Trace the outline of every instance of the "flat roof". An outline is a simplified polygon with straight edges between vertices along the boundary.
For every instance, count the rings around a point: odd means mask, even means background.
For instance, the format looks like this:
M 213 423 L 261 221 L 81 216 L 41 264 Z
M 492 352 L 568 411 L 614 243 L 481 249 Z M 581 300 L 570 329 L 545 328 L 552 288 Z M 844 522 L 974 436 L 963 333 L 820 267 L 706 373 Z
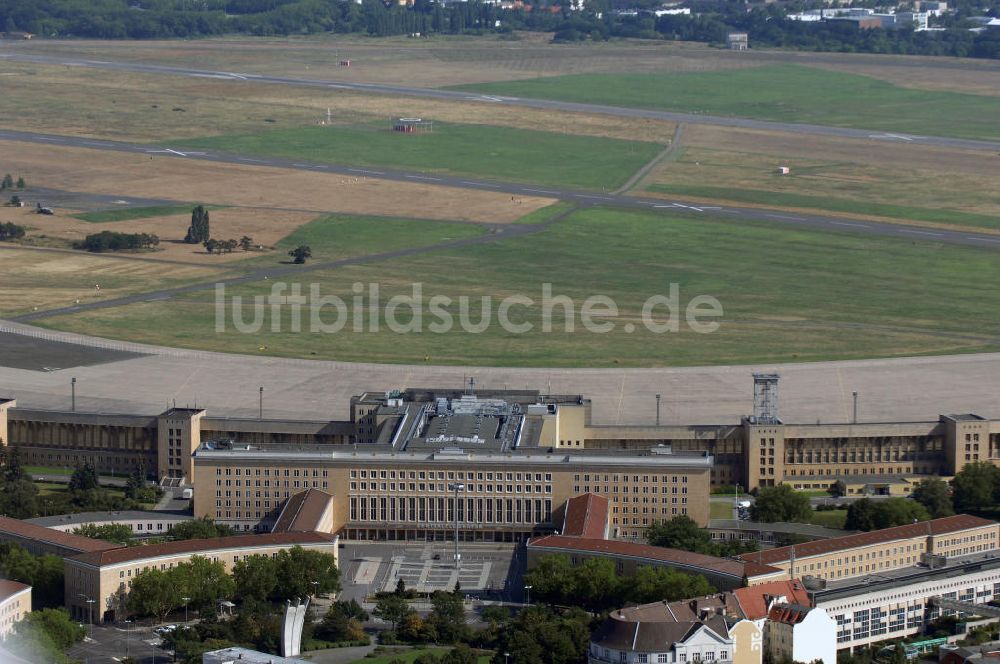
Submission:
M 959 557 L 947 558 L 944 567 L 932 568 L 924 566 L 911 566 L 853 577 L 846 579 L 827 581 L 826 588 L 810 592 L 816 602 L 840 599 L 870 592 L 877 592 L 890 589 L 898 589 L 907 585 L 922 583 L 933 579 L 942 578 L 958 577 L 979 571 L 1000 568 L 1000 551 L 992 551 Z
M 79 525 L 97 522 L 150 521 L 164 521 L 193 520 L 192 516 L 186 513 L 167 511 L 124 510 L 120 511 L 87 512 L 47 516 L 24 520 L 24 522 L 48 528 L 66 525 Z
M 930 535 L 940 535 L 987 526 L 999 526 L 997 522 L 970 515 L 962 514 L 933 520 L 874 531 L 859 533 L 842 537 L 815 541 L 758 552 L 741 554 L 737 557 L 742 560 L 768 564 L 776 564 L 788 562 L 793 554 L 798 559 L 900 540 Z
M 528 549 L 549 550 L 556 553 L 563 552 L 581 552 L 602 554 L 668 563 L 680 567 L 685 567 L 694 572 L 703 573 L 707 572 L 723 576 L 727 576 L 739 581 L 748 576 L 755 576 L 781 572 L 781 570 L 758 562 L 723 558 L 674 549 L 630 542 L 589 538 L 571 537 L 559 535 L 550 535 L 530 540 L 527 545 Z
M 784 522 L 762 523 L 729 519 L 713 519 L 708 522 L 708 530 L 726 530 L 754 532 L 794 533 L 821 538 L 835 538 L 850 534 L 854 534 L 859 531 L 847 531 L 811 524 Z
M 160 557 L 216 551 L 285 545 L 333 543 L 338 540 L 335 536 L 314 532 L 295 532 L 248 535 L 239 535 L 227 537 L 176 541 L 81 554 L 68 559 L 76 562 L 100 567 Z
M 367 461 L 395 464 L 456 463 L 474 461 L 482 464 L 555 466 L 561 464 L 592 465 L 601 468 L 610 466 L 709 469 L 713 464 L 713 457 L 706 453 L 667 453 L 663 451 L 651 450 L 632 455 L 618 454 L 592 454 L 585 452 L 544 452 L 539 449 L 520 450 L 499 454 L 474 452 L 466 449 L 456 450 L 445 448 L 430 450 L 395 452 L 384 446 L 378 446 L 378 451 L 365 451 L 366 445 L 348 446 L 312 445 L 307 446 L 238 444 L 231 449 L 210 448 L 204 444 L 194 452 L 195 459 L 228 459 L 272 461 L 279 459 L 291 461 L 345 463 L 357 464 Z
M 0 516 L 0 534 L 5 533 L 46 544 L 80 552 L 99 552 L 121 548 L 121 545 L 107 541 L 85 537 L 68 533 L 8 517 Z

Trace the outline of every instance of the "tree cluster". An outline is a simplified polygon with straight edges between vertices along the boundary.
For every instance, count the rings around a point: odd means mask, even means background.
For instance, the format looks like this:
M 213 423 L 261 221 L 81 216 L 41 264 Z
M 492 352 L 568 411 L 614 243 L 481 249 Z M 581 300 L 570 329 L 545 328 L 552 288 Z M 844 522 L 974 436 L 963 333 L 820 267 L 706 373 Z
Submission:
M 21 462 L 20 449 L 16 446 L 8 446 L 0 445 L 0 491 L 0 514 L 19 519 L 33 518 L 38 515 L 40 502 L 37 488 L 33 482 L 31 477 L 25 470 Z
M 144 233 L 124 233 L 108 230 L 97 233 L 87 235 L 84 240 L 75 244 L 75 248 L 97 253 L 111 251 L 132 251 L 151 248 L 159 244 L 159 239 L 157 235 Z
M 18 239 L 25 235 L 25 227 L 9 222 L 4 223 L 0 223 L 0 241 L 4 241 Z
M 49 554 L 38 556 L 31 553 L 16 543 L 3 541 L 0 545 L 0 577 L 24 583 L 32 586 L 32 604 L 34 609 L 46 607 L 57 607 L 63 604 L 64 594 L 63 565 L 61 557 Z
M 254 555 L 240 561 L 233 568 L 236 594 L 241 600 L 282 601 L 338 591 L 340 587 L 340 577 L 334 556 L 320 552 L 296 547 L 279 552 L 275 557 Z
M 4 645 L 9 652 L 27 661 L 42 664 L 69 664 L 70 660 L 63 652 L 74 644 L 83 640 L 87 630 L 83 626 L 71 620 L 67 610 L 60 608 L 48 608 L 30 612 L 22 620 L 15 624 L 13 633 L 9 635 Z
M 72 533 L 81 536 L 113 542 L 126 546 L 134 544 L 134 538 L 132 530 L 127 524 L 121 524 L 115 523 L 96 525 L 98 524 L 88 523 L 80 526 L 72 530 Z
M 370 641 L 362 626 L 363 622 L 369 620 L 369 615 L 360 605 L 357 601 L 353 599 L 349 601 L 339 601 L 332 604 L 314 631 L 314 637 L 333 643 L 340 644 L 367 645 Z
M 928 520 L 931 516 L 926 508 L 917 501 L 903 498 L 892 498 L 876 500 L 864 498 L 859 500 L 852 502 L 848 508 L 846 520 L 844 527 L 849 530 L 872 531 Z
M 671 601 L 710 594 L 714 591 L 704 576 L 687 574 L 665 567 L 640 566 L 632 577 L 619 575 L 612 560 L 591 557 L 575 567 L 566 555 L 551 555 L 540 558 L 538 562 L 525 576 L 525 584 L 531 586 L 531 599 L 559 606 L 577 606 L 595 613 L 612 609 L 627 603 L 642 603 L 664 600 Z
M 184 243 L 195 244 L 202 244 L 207 243 L 210 239 L 210 222 L 209 213 L 203 205 L 199 205 L 192 209 L 191 222 L 184 239 Z
M 194 555 L 189 561 L 164 570 L 153 568 L 144 569 L 134 577 L 123 606 L 129 615 L 153 616 L 161 620 L 169 613 L 184 606 L 197 611 L 214 610 L 218 601 L 232 597 L 235 589 L 233 578 L 227 574 L 223 563 Z
M 510 661 L 520 664 L 585 664 L 591 631 L 601 619 L 579 609 L 560 610 L 543 606 L 531 606 L 521 611 L 511 619 L 500 624 L 498 637 L 488 645 L 496 650 L 491 664 L 506 664 L 504 653 L 508 653 Z
M 204 516 L 197 519 L 194 519 L 176 524 L 170 531 L 171 539 L 176 540 L 207 539 L 232 536 L 236 534 L 232 527 L 225 524 L 218 524 L 208 517 Z
M 788 522 L 807 521 L 812 513 L 809 498 L 806 494 L 795 491 L 789 484 L 782 484 L 777 486 L 760 488 L 753 504 L 750 508 L 751 519 L 758 522 Z
M 954 510 L 959 512 L 970 511 L 980 511 L 995 506 L 1000 500 L 1000 469 L 987 462 L 968 463 L 952 480 Z
M 382 36 L 416 34 L 508 34 L 515 30 L 551 32 L 558 43 L 618 37 L 724 43 L 728 31 L 747 31 L 751 45 L 815 51 L 886 53 L 1000 58 L 1000 31 L 969 32 L 968 16 L 1000 13 L 999 0 L 987 0 L 986 5 L 959 0 L 952 5 L 958 12 L 943 22 L 944 31 L 916 32 L 911 29 L 885 30 L 861 30 L 846 21 L 800 22 L 786 19 L 788 13 L 806 8 L 806 3 L 756 4 L 752 7 L 715 0 L 691 0 L 692 15 L 657 16 L 650 10 L 658 3 L 641 0 L 628 4 L 641 10 L 637 15 L 616 15 L 609 0 L 589 0 L 585 11 L 570 11 L 566 0 L 556 0 L 557 12 L 522 9 L 504 9 L 482 2 L 441 3 L 417 0 L 409 8 L 374 0 L 363 0 L 362 4 L 337 0 L 200 0 L 196 3 L 179 0 L 144 0 L 141 12 L 130 9 L 128 0 L 36 0 L 30 3 L 0 0 L 0 26 L 9 31 L 24 30 L 47 36 L 72 36 L 105 39 L 142 39 L 207 36 L 234 33 L 268 36 L 330 32 Z M 207 235 L 190 241 L 197 244 L 209 239 Z
M 12 174 L 6 173 L 0 183 L 0 191 L 2 191 L 16 188 L 20 190 L 27 186 L 23 177 L 19 177 L 15 183 Z
M 680 515 L 669 520 L 654 522 L 647 530 L 647 542 L 651 545 L 677 549 L 721 557 L 729 557 L 758 550 L 757 542 L 724 541 L 720 542 L 713 541 L 709 532 L 705 529 L 700 528 L 696 522 L 687 515 Z
M 304 264 L 308 258 L 312 256 L 311 248 L 307 245 L 300 245 L 289 251 L 288 255 L 293 258 L 293 263 L 298 264 Z

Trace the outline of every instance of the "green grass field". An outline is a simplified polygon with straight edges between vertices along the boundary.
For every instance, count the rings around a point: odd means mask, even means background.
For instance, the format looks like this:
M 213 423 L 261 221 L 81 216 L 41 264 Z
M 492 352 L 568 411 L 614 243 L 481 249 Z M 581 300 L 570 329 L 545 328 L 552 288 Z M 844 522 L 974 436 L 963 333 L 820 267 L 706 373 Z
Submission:
M 439 657 L 448 652 L 451 648 L 440 647 L 410 648 L 406 647 L 385 647 L 385 652 L 378 654 L 372 653 L 349 664 L 389 664 L 390 661 L 399 660 L 406 664 L 410 664 L 422 654 L 430 654 Z M 477 664 L 489 664 L 492 656 L 483 654 L 477 658 Z
M 74 218 L 93 223 L 113 222 L 185 214 L 190 214 L 195 204 L 188 205 L 164 206 L 156 206 L 125 208 L 120 209 L 82 213 L 70 215 Z M 209 210 L 218 209 L 220 206 L 204 206 Z
M 317 259 L 334 260 L 429 245 L 481 235 L 486 231 L 482 225 L 468 223 L 337 214 L 319 218 L 300 227 L 277 243 L 278 249 L 288 249 L 307 244 Z
M 385 325 L 355 333 L 351 324 L 336 333 L 290 333 L 287 315 L 279 332 L 272 331 L 270 318 L 258 334 L 215 333 L 214 293 L 191 293 L 178 298 L 49 319 L 42 323 L 58 329 L 145 342 L 253 354 L 263 345 L 271 355 L 362 361 L 517 366 L 664 366 L 808 361 L 1000 350 L 1000 288 L 1000 263 L 995 252 L 973 248 L 728 221 L 708 217 L 671 217 L 632 211 L 593 208 L 578 211 L 538 234 L 375 263 L 309 272 L 301 280 L 320 284 L 323 295 L 337 295 L 351 304 L 354 283 L 378 283 L 382 309 L 392 295 L 412 294 L 415 281 L 421 284 L 424 305 L 421 332 L 394 333 Z M 676 283 L 681 311 L 697 295 L 715 296 L 725 310 L 718 331 L 702 335 L 682 324 L 678 332 L 654 333 L 644 327 L 639 314 L 648 296 L 668 294 Z M 578 312 L 586 297 L 608 295 L 620 310 L 609 333 L 584 331 Z M 542 284 L 550 282 L 552 294 L 573 297 L 575 330 L 566 331 L 563 307 L 554 307 L 551 332 L 542 330 Z M 522 334 L 505 331 L 495 320 L 500 299 L 515 293 L 534 299 L 532 307 L 514 306 L 509 315 L 513 323 L 532 323 L 534 329 Z M 444 319 L 429 312 L 428 301 L 434 294 L 453 298 L 444 309 L 454 320 L 449 333 L 432 333 L 430 325 Z M 268 295 L 271 281 L 229 288 L 229 295 Z M 493 322 L 482 332 L 469 331 L 481 320 L 481 297 L 492 297 L 486 308 Z M 456 313 L 461 296 L 472 297 L 465 327 Z M 667 319 L 666 308 L 656 308 L 656 322 Z M 328 325 L 336 313 L 326 308 L 322 318 Z
M 710 519 L 733 519 L 733 502 L 731 499 L 724 502 L 713 500 L 710 503 Z
M 808 522 L 812 524 L 835 529 L 843 529 L 846 521 L 847 513 L 847 509 L 837 510 L 813 511 L 811 516 Z
M 343 126 L 313 127 L 267 131 L 253 134 L 211 137 L 173 142 L 172 146 L 188 146 L 243 154 L 279 156 L 313 161 L 372 167 L 386 167 L 550 185 L 613 189 L 621 184 L 663 148 L 656 143 L 584 136 L 482 125 L 436 123 L 432 133 L 404 134 L 391 131 L 387 122 Z
M 547 77 L 517 81 L 462 85 L 458 89 L 493 94 L 729 116 L 786 122 L 818 124 L 908 133 L 987 139 L 1000 138 L 1000 128 L 994 120 L 1000 116 L 1000 97 L 902 88 L 875 78 L 796 65 L 780 64 L 753 68 L 699 73 L 629 74 L 581 74 Z
M 877 216 L 910 221 L 922 221 L 945 224 L 954 224 L 987 228 L 1000 228 L 1000 216 L 992 216 L 949 210 L 877 203 L 843 198 L 714 186 L 668 185 L 651 185 L 647 189 L 654 192 L 675 194 L 717 201 L 727 201 L 779 207 L 791 207 L 852 214 Z

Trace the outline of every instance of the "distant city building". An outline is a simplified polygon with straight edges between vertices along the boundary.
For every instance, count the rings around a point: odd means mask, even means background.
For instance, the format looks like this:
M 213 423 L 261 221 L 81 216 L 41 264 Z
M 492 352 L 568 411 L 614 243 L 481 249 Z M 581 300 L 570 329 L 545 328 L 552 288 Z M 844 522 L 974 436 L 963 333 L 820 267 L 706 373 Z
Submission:
M 731 50 L 736 50 L 740 51 L 747 50 L 749 45 L 748 40 L 748 34 L 740 32 L 727 33 L 727 47 Z

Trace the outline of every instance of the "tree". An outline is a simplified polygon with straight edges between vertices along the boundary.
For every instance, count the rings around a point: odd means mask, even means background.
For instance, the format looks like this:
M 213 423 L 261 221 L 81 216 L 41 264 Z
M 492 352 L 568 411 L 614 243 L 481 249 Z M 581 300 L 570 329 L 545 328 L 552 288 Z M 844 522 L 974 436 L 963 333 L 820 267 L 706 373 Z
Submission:
M 308 258 L 312 257 L 311 248 L 306 245 L 300 245 L 297 247 L 289 251 L 288 255 L 292 257 L 295 264 L 304 264 Z
M 615 564 L 612 560 L 605 558 L 588 558 L 577 568 L 574 576 L 573 593 L 574 604 L 578 604 L 590 611 L 597 612 L 620 604 L 623 599 L 623 585 L 616 572 Z
M 750 509 L 751 518 L 755 521 L 762 522 L 791 522 L 807 520 L 811 514 L 810 500 L 806 494 L 795 491 L 790 485 L 782 484 L 771 487 L 762 487 Z
M 33 611 L 25 616 L 24 620 L 29 624 L 37 625 L 48 635 L 60 650 L 66 650 L 76 643 L 82 641 L 86 633 L 86 629 L 71 619 L 68 612 L 62 608 L 48 608 L 37 611 Z
M 237 240 L 233 239 L 228 239 L 221 242 L 222 248 L 225 253 L 232 253 L 239 244 Z
M 375 616 L 391 623 L 394 631 L 399 623 L 410 609 L 406 600 L 394 594 L 384 594 L 377 598 L 375 610 L 372 612 Z
M 22 462 L 20 448 L 16 445 L 4 446 L 0 448 L 2 454 L 0 458 L 0 464 L 3 468 L 3 479 L 8 482 L 12 482 L 20 480 L 26 480 L 31 481 L 31 477 L 25 472 Z
M 340 576 L 335 557 L 332 555 L 296 546 L 288 550 L 280 551 L 275 559 L 277 564 L 276 576 L 278 581 L 274 598 L 280 600 L 302 598 L 310 595 L 335 592 L 340 590 Z
M 179 587 L 184 596 L 189 597 L 189 606 L 199 612 L 214 608 L 218 601 L 231 598 L 235 592 L 234 578 L 226 573 L 223 561 L 214 561 L 201 556 L 192 556 L 189 562 L 179 564 L 169 571 L 174 585 Z
M 23 189 L 27 186 L 23 177 L 19 177 L 17 181 L 16 186 L 18 189 Z
M 176 524 L 170 531 L 171 537 L 175 540 L 206 539 L 231 536 L 235 534 L 230 526 L 223 524 L 216 524 L 213 520 L 206 516 Z
M 191 244 L 205 243 L 211 238 L 209 213 L 203 205 L 199 205 L 192 209 L 191 223 L 185 237 L 184 242 Z
M 981 510 L 992 505 L 998 492 L 997 488 L 1000 483 L 1000 471 L 990 463 L 980 462 L 968 463 L 952 480 L 954 507 L 959 512 L 970 510 Z
M 254 240 L 250 237 L 245 235 L 240 238 L 239 243 L 240 246 L 245 252 L 249 252 L 254 245 Z
M 209 254 L 215 253 L 218 251 L 219 254 L 221 254 L 221 246 L 220 242 L 214 239 L 210 238 L 202 243 L 204 247 Z
M 82 465 L 77 465 L 73 473 L 70 478 L 68 486 L 73 503 L 80 506 L 92 503 L 100 488 L 96 470 L 92 464 L 86 462 Z
M 9 481 L 2 484 L 2 493 L 0 493 L 0 513 L 16 519 L 26 519 L 38 516 L 39 510 L 38 487 L 29 480 L 22 479 L 14 481 Z
M 927 520 L 931 517 L 924 506 L 916 501 L 902 498 L 891 498 L 875 501 L 868 498 L 864 498 L 854 502 L 849 506 L 845 523 L 845 528 L 852 530 L 871 531 Z
M 950 516 L 955 513 L 952 503 L 951 491 L 947 483 L 935 476 L 921 481 L 911 494 L 913 499 L 925 507 L 933 519 Z
M 273 593 L 277 583 L 276 564 L 269 556 L 253 555 L 235 563 L 233 570 L 233 574 L 237 596 L 241 599 L 255 599 L 261 601 L 267 600 Z
M 4 177 L 0 185 L 0 190 L 8 189 L 13 188 L 14 182 L 12 176 L 8 172 Z
M 20 207 L 22 203 L 20 196 L 14 194 L 9 200 L 9 205 L 16 207 Z
M 436 591 L 431 598 L 432 610 L 426 621 L 429 631 L 436 635 L 436 641 L 440 643 L 451 644 L 467 640 L 469 636 L 469 629 L 465 621 L 464 603 L 461 596 L 451 593 Z
M 133 533 L 131 529 L 128 525 L 115 523 L 98 525 L 92 523 L 88 523 L 73 529 L 72 533 L 86 537 L 113 542 L 124 545 L 128 545 L 133 542 Z
M 700 528 L 696 522 L 687 515 L 681 515 L 666 521 L 654 522 L 647 530 L 647 542 L 652 545 L 700 553 L 710 553 L 712 548 L 711 536 L 708 531 Z
M 361 620 L 367 620 L 368 615 L 354 599 L 349 602 L 340 601 L 332 604 L 317 627 L 315 634 L 320 638 L 333 642 L 356 641 L 368 640 L 361 625 Z
M 160 570 L 156 568 L 148 568 L 139 572 L 133 577 L 128 596 L 127 606 L 130 612 L 137 615 L 150 615 L 162 620 L 164 616 L 172 610 L 181 605 L 182 589 L 176 582 L 176 576 L 172 573 L 174 568 L 169 571 Z

